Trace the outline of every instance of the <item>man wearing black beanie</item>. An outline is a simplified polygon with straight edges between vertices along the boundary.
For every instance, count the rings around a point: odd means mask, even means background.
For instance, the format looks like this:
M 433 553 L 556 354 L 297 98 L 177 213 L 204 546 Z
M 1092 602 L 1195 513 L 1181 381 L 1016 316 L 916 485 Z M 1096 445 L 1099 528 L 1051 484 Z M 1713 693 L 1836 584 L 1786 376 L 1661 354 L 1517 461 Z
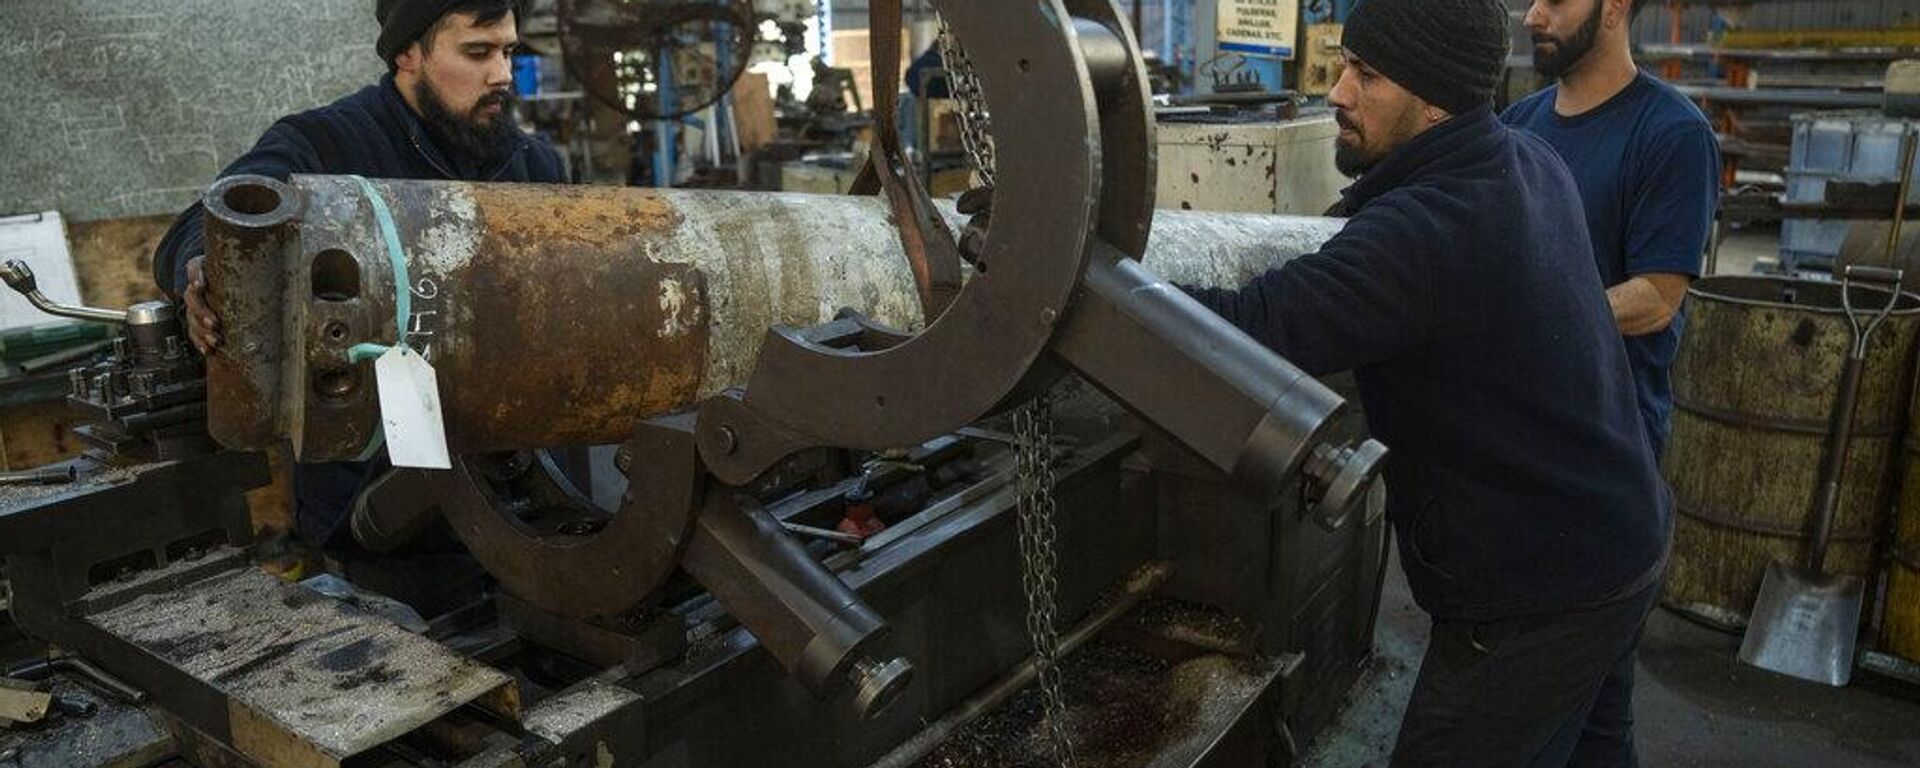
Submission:
M 372 178 L 557 183 L 565 181 L 562 161 L 552 148 L 523 134 L 514 123 L 511 58 L 519 43 L 514 0 L 378 0 L 374 13 L 382 28 L 375 49 L 390 69 L 380 82 L 317 109 L 286 117 L 273 124 L 251 150 L 224 168 L 219 177 L 256 173 L 285 181 L 292 174 L 354 174 Z M 294 472 L 297 534 L 309 544 L 339 554 L 356 555 L 345 521 L 356 492 L 389 467 L 383 454 L 370 462 L 297 465 Z M 202 207 L 196 203 L 178 218 L 154 254 L 155 279 L 161 289 L 186 303 L 190 340 L 206 354 L 220 354 L 221 321 L 208 307 L 202 266 Z
M 1432 616 L 1432 636 L 1393 755 L 1394 766 L 1554 768 L 1633 765 L 1629 707 L 1634 651 L 1664 570 L 1672 500 L 1656 468 L 1639 413 L 1627 355 L 1594 264 L 1579 193 L 1566 166 L 1543 141 L 1504 126 L 1492 111 L 1492 95 L 1508 52 L 1508 13 L 1502 0 L 1362 0 L 1345 26 L 1346 70 L 1329 96 L 1341 128 L 1335 161 L 1358 180 L 1342 195 L 1347 226 L 1319 252 L 1293 260 L 1237 290 L 1187 289 L 1204 304 L 1313 375 L 1354 370 L 1371 428 L 1394 451 L 1387 467 L 1388 511 L 1415 601 Z

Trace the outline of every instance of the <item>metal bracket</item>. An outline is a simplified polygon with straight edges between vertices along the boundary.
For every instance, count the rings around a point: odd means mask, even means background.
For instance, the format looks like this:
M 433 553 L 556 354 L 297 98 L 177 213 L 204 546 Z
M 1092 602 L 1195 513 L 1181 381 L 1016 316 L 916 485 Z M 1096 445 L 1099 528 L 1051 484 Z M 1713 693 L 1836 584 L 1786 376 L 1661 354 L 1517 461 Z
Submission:
M 1099 229 L 1129 229 L 1142 249 L 1152 202 L 1150 126 L 1145 93 L 1100 103 L 1068 4 L 1053 0 L 1033 5 L 944 1 L 935 4 L 960 40 L 990 40 L 971 56 L 996 116 L 996 153 L 1000 159 L 995 220 L 984 247 L 987 262 L 1010 266 L 974 276 L 940 317 L 913 339 L 880 351 L 835 349 L 813 344 L 795 329 L 775 327 L 766 337 L 744 397 L 711 399 L 702 406 L 699 441 L 702 457 L 718 478 L 741 485 L 796 447 L 825 444 L 873 451 L 914 444 L 991 415 L 1036 390 L 1030 379 L 1057 377 L 1058 368 L 1038 365 L 1068 306 Z M 1145 74 L 1133 60 L 1133 83 L 1144 90 Z M 1077 3 L 1112 16 L 1111 3 Z M 1132 179 L 1128 184 L 1105 184 L 1117 173 Z

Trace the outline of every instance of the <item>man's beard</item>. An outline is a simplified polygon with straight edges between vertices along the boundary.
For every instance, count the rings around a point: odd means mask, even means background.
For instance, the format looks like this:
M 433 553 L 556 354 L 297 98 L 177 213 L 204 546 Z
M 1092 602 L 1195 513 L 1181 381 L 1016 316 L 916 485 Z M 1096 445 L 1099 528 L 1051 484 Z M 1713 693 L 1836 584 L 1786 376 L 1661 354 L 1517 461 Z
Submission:
M 1360 178 L 1423 132 L 1425 128 L 1421 108 L 1416 104 L 1410 104 L 1391 120 L 1382 122 L 1368 133 L 1362 133 L 1359 124 L 1345 112 L 1335 111 L 1336 122 L 1343 128 L 1352 131 L 1357 141 L 1353 144 L 1346 144 L 1336 137 L 1335 163 L 1337 171 L 1351 178 Z
M 1349 145 L 1336 137 L 1336 150 L 1334 159 L 1337 171 L 1349 178 L 1357 178 L 1377 164 L 1379 157 L 1368 153 L 1363 145 L 1359 143 Z M 1352 131 L 1357 143 L 1362 138 L 1357 125 L 1343 113 L 1336 112 L 1336 122 L 1343 129 Z
M 1377 163 L 1377 159 L 1367 155 L 1361 147 L 1348 145 L 1336 142 L 1335 163 L 1337 171 L 1348 178 L 1357 178 L 1364 174 Z
M 499 155 L 517 129 L 514 116 L 518 96 L 509 89 L 494 91 L 482 97 L 466 115 L 456 115 L 426 79 L 422 78 L 417 83 L 415 94 L 422 120 L 445 151 L 473 160 L 489 160 Z M 490 117 L 481 116 L 482 110 L 494 104 L 501 108 Z
M 1544 77 L 1557 80 L 1569 73 L 1594 47 L 1600 27 L 1604 8 L 1604 0 L 1597 0 L 1593 12 L 1575 33 L 1573 38 L 1563 41 L 1548 35 L 1537 35 L 1533 36 L 1534 48 L 1533 57 L 1535 70 Z M 1557 43 L 1556 50 L 1550 53 L 1544 50 L 1541 44 L 1547 42 Z

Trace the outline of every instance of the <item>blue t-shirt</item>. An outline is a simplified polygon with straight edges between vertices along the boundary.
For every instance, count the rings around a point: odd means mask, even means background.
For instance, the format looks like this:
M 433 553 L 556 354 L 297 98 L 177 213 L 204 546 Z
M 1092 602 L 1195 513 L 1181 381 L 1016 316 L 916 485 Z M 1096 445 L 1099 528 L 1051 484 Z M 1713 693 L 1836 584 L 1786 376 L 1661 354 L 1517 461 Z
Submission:
M 1594 255 L 1604 284 L 1610 288 L 1640 274 L 1665 273 L 1698 276 L 1717 207 L 1720 171 L 1719 149 L 1710 122 L 1694 104 L 1669 85 L 1643 72 L 1628 87 L 1599 107 L 1573 117 L 1560 116 L 1554 109 L 1558 86 L 1548 88 L 1511 106 L 1501 118 L 1507 123 L 1535 133 L 1553 147 L 1569 167 L 1582 196 Z M 1624 339 L 1636 383 L 1639 407 L 1656 457 L 1663 451 L 1672 405 L 1671 368 L 1685 322 L 1684 309 L 1664 331 Z

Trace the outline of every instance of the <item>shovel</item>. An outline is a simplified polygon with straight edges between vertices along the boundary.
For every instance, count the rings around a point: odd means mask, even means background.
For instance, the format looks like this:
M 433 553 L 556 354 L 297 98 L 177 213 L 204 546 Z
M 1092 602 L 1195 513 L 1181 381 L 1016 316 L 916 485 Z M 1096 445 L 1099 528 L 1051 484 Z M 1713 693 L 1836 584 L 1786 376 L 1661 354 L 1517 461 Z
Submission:
M 1853 336 L 1830 423 L 1820 469 L 1813 521 L 1814 527 L 1804 570 L 1776 560 L 1768 565 L 1738 657 L 1750 665 L 1813 682 L 1843 687 L 1850 681 L 1864 598 L 1864 581 L 1856 576 L 1825 573 L 1824 562 L 1839 496 L 1841 475 L 1848 451 L 1853 416 L 1870 336 L 1899 303 L 1902 270 L 1847 266 L 1841 280 L 1842 301 Z M 1890 284 L 1889 300 L 1863 328 L 1853 308 L 1850 289 L 1855 281 Z M 1911 134 L 1906 138 L 1900 202 L 1903 209 L 1911 181 L 1915 144 Z M 1892 242 L 1897 244 L 1901 221 L 1896 213 Z

